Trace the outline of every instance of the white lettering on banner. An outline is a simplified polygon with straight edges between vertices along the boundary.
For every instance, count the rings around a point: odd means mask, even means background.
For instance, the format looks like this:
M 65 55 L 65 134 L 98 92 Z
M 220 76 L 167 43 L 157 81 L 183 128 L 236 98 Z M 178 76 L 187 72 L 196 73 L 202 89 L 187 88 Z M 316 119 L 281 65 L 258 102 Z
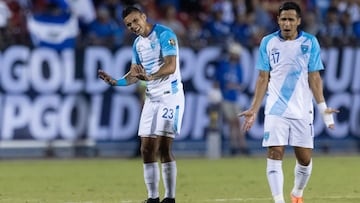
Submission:
M 254 49 L 253 52 L 254 60 L 253 58 L 254 63 L 249 65 L 253 65 L 250 67 L 253 72 L 250 83 L 248 87 L 248 89 L 250 93 L 254 93 L 255 91 L 257 78 L 259 74 L 259 72 L 257 68 L 256 70 L 255 61 L 257 60 L 259 52 L 258 49 Z
M 114 71 L 111 67 L 113 67 L 112 54 L 109 49 L 107 49 L 103 47 L 92 47 L 85 50 L 84 64 L 83 69 L 86 81 L 86 92 L 91 93 L 99 93 L 104 91 L 111 87 L 110 86 L 106 84 L 100 79 L 97 76 L 97 71 L 100 67 L 102 69 L 111 75 L 112 75 Z
M 208 102 L 206 96 L 200 94 L 190 93 L 185 93 L 185 110 L 183 118 L 182 126 L 180 135 L 175 138 L 178 140 L 183 140 L 189 138 L 194 140 L 198 140 L 203 139 L 204 134 L 209 124 L 209 120 L 207 112 Z
M 255 69 L 254 62 L 253 58 L 251 54 L 248 50 L 249 49 L 243 49 L 241 53 L 241 58 L 239 59 L 242 65 L 243 81 L 242 80 L 244 87 L 248 87 L 253 84 L 251 83 L 253 82 L 252 78 Z
M 121 140 L 125 140 L 137 135 L 138 124 L 140 113 L 140 109 L 141 107 L 138 100 L 132 95 L 118 95 L 114 96 L 111 100 L 111 104 L 105 104 L 111 106 L 110 112 L 104 112 L 103 107 L 105 106 L 104 102 L 104 98 L 100 95 L 93 95 L 90 100 L 90 104 L 89 121 L 87 126 L 88 130 L 86 134 L 90 137 L 96 139 L 104 140 L 108 139 Z M 104 120 L 109 120 L 108 124 L 104 123 Z M 126 111 L 127 117 L 124 116 Z
M 99 94 L 93 94 L 90 99 L 90 110 L 88 118 L 89 119 L 86 133 L 90 138 L 103 140 L 106 139 L 110 139 L 108 131 L 109 131 L 109 127 L 108 126 L 104 126 L 102 122 L 103 118 L 103 114 L 102 112 L 104 100 L 103 96 Z
M 2 125 L 1 138 L 7 140 L 12 139 L 14 138 L 15 130 L 19 129 L 24 128 L 28 125 L 29 121 L 29 119 L 32 115 L 31 108 L 31 103 L 30 98 L 26 95 L 6 95 L 8 96 L 3 96 L 4 101 L 3 104 L 2 109 L 3 107 Z
M 340 92 L 344 91 L 348 88 L 351 83 L 352 80 L 353 66 L 355 60 L 354 55 L 354 49 L 352 48 L 345 48 L 342 60 L 340 66 L 338 65 L 339 57 L 339 49 L 333 49 L 333 48 L 328 50 L 327 55 L 328 53 L 326 66 L 325 77 L 324 81 L 326 81 L 326 85 L 332 93 L 333 92 Z
M 54 139 L 58 134 L 58 127 L 59 121 L 58 114 L 60 106 L 61 101 L 59 95 L 48 95 L 44 96 L 40 96 L 35 99 L 32 106 L 30 110 L 29 125 L 30 131 L 34 138 L 41 140 Z
M 193 109 L 192 117 L 193 121 L 192 122 L 194 123 L 193 128 L 191 132 L 192 133 L 191 136 L 192 138 L 197 140 L 202 139 L 204 135 L 209 124 L 209 117 L 207 112 L 208 102 L 207 95 L 198 95 L 196 100 L 195 103 L 195 109 Z
M 4 113 L 3 112 L 4 109 L 3 106 L 4 108 L 3 103 L 3 96 L 0 92 L 0 132 L 2 132 L 3 120 L 4 118 L 3 117 Z M 1 74 L 1 70 L 0 72 Z
M 21 46 L 13 46 L 5 50 L 2 56 L 1 61 L 1 78 L 0 83 L 5 92 L 20 93 L 27 91 L 30 87 L 29 78 L 29 68 L 27 67 L 28 61 L 27 61 L 30 57 L 30 52 L 29 48 Z
M 83 96 L 79 95 L 70 95 L 65 98 L 61 105 L 61 109 L 59 113 L 60 126 L 59 127 L 60 134 L 67 139 L 74 140 L 78 138 L 79 136 L 84 135 L 85 130 L 87 126 L 87 122 L 89 106 L 87 100 Z M 72 120 L 72 117 L 75 113 L 74 120 Z
M 198 68 L 196 63 L 197 59 L 196 60 L 196 55 L 193 50 L 194 49 L 186 48 L 181 48 L 179 52 L 180 58 L 180 63 L 182 80 L 185 81 L 191 80 L 196 69 Z
M 14 46 L 5 50 L 0 56 L 2 64 L 0 75 L 0 104 L 0 121 L 1 139 L 12 139 L 20 137 L 39 139 L 51 139 L 56 138 L 75 139 L 79 136 L 88 136 L 95 139 L 106 140 L 127 140 L 136 137 L 141 108 L 135 93 L 136 85 L 125 87 L 110 87 L 97 77 L 97 69 L 102 68 L 116 78 L 124 75 L 127 71 L 131 62 L 132 52 L 131 47 L 125 47 L 114 52 L 102 47 L 90 47 L 76 54 L 74 50 L 66 50 L 60 53 L 49 49 L 42 48 L 31 50 L 26 47 Z M 360 137 L 360 98 L 359 94 L 360 86 L 360 68 L 360 48 L 348 48 L 341 49 L 324 49 L 322 55 L 326 69 L 324 73 L 324 88 L 327 93 L 326 98 L 328 106 L 344 110 L 335 116 L 336 129 L 331 131 L 327 130 L 320 115 L 316 112 L 314 126 L 316 135 L 326 134 L 334 138 L 343 138 L 351 135 Z M 188 48 L 180 48 L 180 58 L 182 75 L 185 86 L 186 105 L 181 133 L 176 139 L 181 140 L 191 139 L 196 140 L 203 139 L 209 122 L 207 92 L 212 84 L 211 78 L 215 68 L 214 63 L 221 53 L 221 49 L 216 47 L 207 47 L 196 52 Z M 240 96 L 239 103 L 244 109 L 250 106 L 258 74 L 255 65 L 258 49 L 242 51 L 241 63 L 244 69 L 243 73 L 245 90 Z M 263 135 L 263 116 L 259 115 L 253 127 L 248 134 L 252 139 L 261 139 Z M 79 60 L 74 54 L 82 55 Z
M 111 112 L 110 117 L 110 121 L 111 139 L 118 140 L 124 140 L 129 139 L 134 136 L 134 132 L 137 132 L 139 119 L 140 119 L 140 113 L 141 103 L 137 99 L 130 95 L 124 95 L 116 94 L 112 99 Z
M 352 107 L 350 111 L 351 111 L 350 118 L 349 117 L 350 128 L 351 134 L 356 136 L 360 138 L 360 127 L 359 129 L 360 123 L 360 93 L 353 95 L 353 101 L 351 107 Z
M 80 79 L 76 79 L 76 72 L 75 61 L 76 61 L 74 56 L 75 54 L 73 49 L 66 49 L 61 53 L 62 57 L 62 69 L 61 69 L 64 75 L 64 82 L 62 90 L 65 93 L 73 93 L 71 94 L 80 93 L 84 88 L 84 84 L 83 80 Z
M 193 66 L 195 70 L 194 69 L 194 74 L 192 80 L 193 85 L 196 90 L 201 93 L 206 94 L 212 85 L 212 81 L 208 78 L 206 78 L 206 69 L 209 64 L 209 62 L 213 62 L 219 57 L 220 53 L 220 49 L 216 47 L 208 47 L 210 48 L 203 49 L 199 51 L 197 59 Z
M 38 92 L 43 93 L 48 93 L 55 92 L 60 89 L 60 87 L 63 81 L 63 71 L 61 71 L 62 67 L 62 63 L 57 53 L 48 48 L 40 48 L 36 49 L 32 52 L 33 54 L 30 60 L 29 66 L 31 67 L 31 81 L 33 86 Z M 44 68 L 44 64 L 48 64 Z
M 176 137 L 176 139 L 181 140 L 185 139 L 192 135 L 192 130 L 196 124 L 196 121 L 193 116 L 194 116 L 193 113 L 195 111 L 196 107 L 196 100 L 197 94 L 190 92 L 189 93 L 185 93 L 185 107 L 183 117 L 182 125 L 181 129 L 181 133 Z
M 119 49 L 114 55 L 115 59 L 113 64 L 112 62 L 111 67 L 107 68 L 112 70 L 110 71 L 113 72 L 113 77 L 117 79 L 118 79 L 124 76 L 128 71 L 131 64 L 132 54 L 132 48 L 130 47 L 126 48 Z M 132 93 L 136 91 L 136 85 L 131 85 L 133 86 L 121 87 L 115 88 L 115 90 L 121 92 Z
M 360 67 L 360 49 L 358 48 L 355 53 L 356 54 L 355 58 L 355 62 L 353 66 L 354 66 L 354 71 L 352 72 L 353 76 L 352 84 L 352 88 L 351 88 L 353 92 L 360 92 Z

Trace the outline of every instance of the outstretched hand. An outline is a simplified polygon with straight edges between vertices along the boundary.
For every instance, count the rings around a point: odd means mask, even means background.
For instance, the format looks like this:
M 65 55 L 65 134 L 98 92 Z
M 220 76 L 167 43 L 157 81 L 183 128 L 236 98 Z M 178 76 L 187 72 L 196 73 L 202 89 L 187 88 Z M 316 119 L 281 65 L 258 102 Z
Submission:
M 245 117 L 245 121 L 243 127 L 244 130 L 247 131 L 251 128 L 254 123 L 256 119 L 256 112 L 255 112 L 252 110 L 247 110 L 243 112 L 242 111 L 239 115 L 238 113 L 238 117 L 242 117 L 243 116 Z
M 99 69 L 98 72 L 98 77 L 100 78 L 110 85 L 114 86 L 114 84 L 115 86 L 117 81 L 111 77 L 111 76 L 101 69 Z

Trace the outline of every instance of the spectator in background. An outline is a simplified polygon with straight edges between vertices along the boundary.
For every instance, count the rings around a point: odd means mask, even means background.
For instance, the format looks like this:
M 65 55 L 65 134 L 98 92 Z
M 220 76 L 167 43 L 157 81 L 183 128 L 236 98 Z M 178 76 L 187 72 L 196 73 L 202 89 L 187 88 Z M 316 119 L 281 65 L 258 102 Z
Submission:
M 237 115 L 238 112 L 240 112 L 240 107 L 238 103 L 238 97 L 239 93 L 243 90 L 242 83 L 242 67 L 240 63 L 240 56 L 242 49 L 241 45 L 237 43 L 229 43 L 227 49 L 227 53 L 224 58 L 220 60 L 216 69 L 216 80 L 214 84 L 214 88 L 219 88 L 221 92 L 223 100 L 221 106 L 222 113 L 227 124 L 229 128 L 230 148 L 230 155 L 236 155 L 242 153 L 248 155 L 249 153 L 247 146 L 244 132 L 241 128 L 240 120 Z
M 340 19 L 338 9 L 335 7 L 329 7 L 329 8 L 326 15 L 326 19 L 322 27 L 321 28 L 319 35 L 319 39 L 323 46 L 329 47 L 330 46 L 338 46 L 342 44 L 341 40 L 344 32 L 340 22 Z
M 191 47 L 192 48 L 196 50 L 200 50 L 200 49 L 205 47 L 209 44 L 208 43 L 205 32 L 203 29 L 201 21 L 195 18 L 194 18 L 190 20 L 188 26 L 188 30 L 191 30 L 191 32 L 188 32 L 186 36 L 186 40 L 183 41 L 183 46 Z
M 211 16 L 209 17 L 205 23 L 205 27 L 204 28 L 207 33 L 207 39 L 209 43 L 209 44 L 216 45 L 220 45 L 224 43 L 230 36 L 230 24 L 226 23 L 223 19 L 223 12 L 222 8 L 218 5 L 214 5 L 211 12 Z
M 2 49 L 6 47 L 9 40 L 8 26 L 9 20 L 12 16 L 12 13 L 9 8 L 7 4 L 2 0 L 0 0 L 0 49 Z
M 28 17 L 27 23 L 29 31 L 31 36 L 32 42 L 35 47 L 49 47 L 60 51 L 67 48 L 74 48 L 76 44 L 76 39 L 79 32 L 79 28 L 78 21 L 75 15 L 72 14 L 68 5 L 65 0 L 50 0 L 45 4 L 45 8 L 37 11 Z
M 88 33 L 86 37 L 86 45 L 101 46 L 105 46 L 111 48 L 116 48 L 122 45 L 122 41 L 123 35 L 125 31 L 123 27 L 120 27 L 118 23 L 113 19 L 110 17 L 110 13 L 106 7 L 98 7 L 96 10 L 96 18 L 89 26 Z
M 258 26 L 255 22 L 255 17 L 256 19 L 255 12 L 248 11 L 246 14 L 237 16 L 236 20 L 232 26 L 231 27 L 234 41 L 235 40 L 248 48 L 250 48 L 259 44 L 262 37 L 263 36 L 264 36 L 266 32 L 265 28 Z
M 27 27 L 26 16 L 31 8 L 31 4 L 30 0 L 25 0 L 21 1 L 9 1 L 8 4 L 10 11 L 11 9 L 12 15 L 9 21 L 8 28 L 8 36 L 7 41 L 8 45 L 14 44 L 18 44 L 29 46 L 31 45 L 31 41 L 29 35 L 29 33 Z
M 276 30 L 277 26 L 275 23 L 275 21 L 272 17 L 268 10 L 265 9 L 267 9 L 261 1 L 262 0 L 252 0 L 248 10 L 248 12 L 253 12 L 255 13 L 254 24 L 255 24 L 265 30 L 265 33 L 268 33 L 273 31 Z
M 187 33 L 186 32 L 185 27 L 179 19 L 177 19 L 177 12 L 176 7 L 170 4 L 165 4 L 167 5 L 163 5 L 161 9 L 162 10 L 163 16 L 159 22 L 164 25 L 170 28 L 177 34 L 179 42 L 179 45 L 183 45 L 181 44 L 183 43 Z
M 354 24 L 352 23 L 351 16 L 349 12 L 345 11 L 341 16 L 341 25 L 343 29 L 343 36 L 341 42 L 343 46 L 356 46 L 357 44 L 355 32 L 354 28 Z
M 320 19 L 318 19 L 316 12 L 312 10 L 309 10 L 306 15 L 301 19 L 303 19 L 302 23 L 303 29 L 304 31 L 309 33 L 315 36 L 317 36 L 319 33 L 322 25 L 321 24 Z

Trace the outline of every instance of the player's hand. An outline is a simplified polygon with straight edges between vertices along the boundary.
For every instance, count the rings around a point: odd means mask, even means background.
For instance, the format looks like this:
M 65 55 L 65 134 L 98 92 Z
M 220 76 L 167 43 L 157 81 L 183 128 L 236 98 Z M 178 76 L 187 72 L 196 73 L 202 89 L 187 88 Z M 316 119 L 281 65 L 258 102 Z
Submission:
M 151 75 L 147 75 L 146 71 L 145 70 L 142 65 L 133 64 L 131 68 L 131 76 L 138 78 L 138 79 L 146 81 L 153 80 L 152 76 Z
M 100 78 L 110 85 L 114 86 L 114 84 L 115 86 L 117 81 L 114 79 L 108 74 L 101 69 L 99 69 L 98 72 L 98 77 Z
M 324 114 L 324 119 L 327 118 L 331 117 L 332 118 L 332 113 L 339 113 L 340 111 L 336 109 L 331 108 L 327 108 L 324 112 L 325 116 Z M 331 129 L 334 129 L 335 127 L 335 123 L 334 125 L 333 118 L 332 121 L 327 127 Z
M 252 110 L 247 110 L 243 112 L 242 111 L 239 115 L 238 113 L 238 117 L 242 117 L 243 116 L 245 117 L 245 121 L 243 127 L 244 130 L 247 131 L 251 128 L 254 123 L 256 119 L 256 112 L 255 112 Z

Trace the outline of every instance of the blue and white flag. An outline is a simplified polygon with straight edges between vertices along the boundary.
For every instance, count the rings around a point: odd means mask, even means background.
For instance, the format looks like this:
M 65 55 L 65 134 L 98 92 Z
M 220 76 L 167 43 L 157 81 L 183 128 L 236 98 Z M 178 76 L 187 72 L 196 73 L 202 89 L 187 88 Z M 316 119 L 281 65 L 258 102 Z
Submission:
M 76 38 L 79 32 L 78 20 L 75 16 L 68 13 L 62 13 L 64 14 L 53 16 L 55 15 L 44 14 L 36 15 L 32 15 L 28 17 L 27 24 L 34 46 L 44 46 L 53 48 L 57 50 L 61 50 L 67 48 L 75 48 Z

